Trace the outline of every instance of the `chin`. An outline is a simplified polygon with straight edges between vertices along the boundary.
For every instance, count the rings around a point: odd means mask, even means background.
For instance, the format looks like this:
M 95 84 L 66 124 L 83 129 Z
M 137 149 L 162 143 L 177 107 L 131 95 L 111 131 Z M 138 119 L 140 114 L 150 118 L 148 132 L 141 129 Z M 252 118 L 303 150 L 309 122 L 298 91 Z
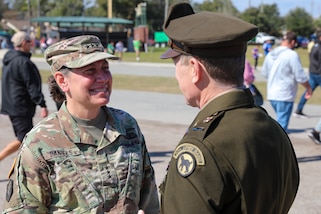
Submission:
M 93 103 L 95 103 L 100 106 L 104 106 L 108 104 L 110 100 L 108 99 L 110 98 L 101 98 L 97 100 Z

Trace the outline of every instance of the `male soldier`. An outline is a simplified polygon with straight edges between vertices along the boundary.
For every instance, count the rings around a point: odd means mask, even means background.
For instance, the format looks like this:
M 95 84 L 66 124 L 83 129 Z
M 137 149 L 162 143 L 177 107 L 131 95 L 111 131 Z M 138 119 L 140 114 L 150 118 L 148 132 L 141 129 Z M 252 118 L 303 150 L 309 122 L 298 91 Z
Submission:
M 186 100 L 187 104 L 201 109 L 173 153 L 165 180 L 160 187 L 161 193 L 161 213 L 171 214 L 176 213 L 192 214 L 199 213 L 260 213 L 271 214 L 288 212 L 295 198 L 299 183 L 299 172 L 295 154 L 291 143 L 287 135 L 277 122 L 270 117 L 265 110 L 255 105 L 250 91 L 243 86 L 243 74 L 247 41 L 254 37 L 258 31 L 256 26 L 230 16 L 208 12 L 195 13 L 188 3 L 179 3 L 171 7 L 164 25 L 164 30 L 170 39 L 170 49 L 160 58 L 172 58 L 176 68 L 176 76 L 180 88 Z

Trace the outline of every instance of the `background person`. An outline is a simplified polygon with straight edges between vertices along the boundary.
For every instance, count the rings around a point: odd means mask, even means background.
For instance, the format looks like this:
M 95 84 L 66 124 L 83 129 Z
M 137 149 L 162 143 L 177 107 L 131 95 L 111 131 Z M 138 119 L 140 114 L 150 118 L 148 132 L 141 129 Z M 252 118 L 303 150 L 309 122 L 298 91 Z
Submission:
M 40 46 L 41 53 L 43 54 L 45 50 L 48 46 L 46 42 L 46 37 L 44 36 L 42 36 L 39 42 L 40 42 L 39 46 Z
M 313 130 L 309 132 L 308 135 L 317 145 L 321 145 L 320 135 L 321 129 L 321 118 L 316 125 L 314 129 L 311 129 Z
M 119 40 L 115 45 L 115 51 L 118 56 L 120 61 L 122 60 L 124 50 L 124 46 L 123 42 Z
M 255 45 L 255 46 L 252 50 L 252 56 L 254 60 L 254 67 L 255 71 L 257 69 L 258 61 L 260 55 L 259 50 L 259 45 Z
M 137 213 L 139 209 L 143 209 L 146 213 L 159 214 L 159 203 L 154 173 L 143 135 L 135 119 L 124 111 L 106 106 L 109 102 L 112 89 L 112 77 L 107 59 L 112 59 L 116 57 L 107 53 L 97 36 L 85 35 L 68 39 L 54 44 L 48 47 L 45 52 L 45 57 L 51 68 L 55 80 L 50 87 L 59 87 L 67 98 L 58 111 L 50 115 L 31 130 L 24 140 L 22 148 L 17 158 L 13 174 L 10 174 L 4 213 L 16 212 L 45 213 L 67 212 L 78 213 Z M 59 89 L 54 97 L 61 96 Z
M 272 42 L 271 40 L 266 40 L 263 44 L 264 57 L 265 55 L 266 57 L 271 50 L 272 52 L 272 45 L 273 47 Z
M 109 44 L 108 42 L 107 49 L 107 53 L 114 55 L 115 53 L 115 48 L 114 43 L 112 40 Z
M 321 31 L 317 31 L 315 42 L 313 46 L 309 55 L 310 62 L 309 67 L 309 83 L 313 92 L 319 85 L 321 88 Z M 307 101 L 306 97 L 306 93 L 304 92 L 301 96 L 299 103 L 298 102 L 297 108 L 293 116 L 300 118 L 307 118 L 307 115 L 304 114 L 303 111 L 304 106 Z
M 42 92 L 42 86 L 41 77 L 37 67 L 30 59 L 31 55 L 31 38 L 26 32 L 17 32 L 12 36 L 12 41 L 15 48 L 10 50 L 4 55 L 3 62 L 1 84 L 2 89 L 1 113 L 9 116 L 16 138 L 16 139 L 8 144 L 4 149 L 0 151 L 0 161 L 18 150 L 24 137 L 28 131 L 30 131 L 33 126 L 33 118 L 35 114 L 37 105 L 41 106 L 41 117 L 46 117 L 48 113 L 44 96 Z
M 256 87 L 254 84 L 255 77 L 253 68 L 247 59 L 246 61 L 245 59 L 244 72 L 243 76 L 244 78 L 244 83 L 245 87 L 249 88 L 253 96 L 254 102 L 257 105 L 262 105 L 264 101 L 263 98 L 262 94 L 260 92 Z
M 255 105 L 250 91 L 243 86 L 243 74 L 247 42 L 257 34 L 257 27 L 234 17 L 210 12 L 200 12 L 195 14 L 190 5 L 185 3 L 171 5 L 164 26 L 164 30 L 170 40 L 170 49 L 160 58 L 172 58 L 175 65 L 175 75 L 180 89 L 188 105 L 199 108 L 200 111 L 175 149 L 170 161 L 166 177 L 160 187 L 161 195 L 161 213 L 207 214 L 214 213 L 260 213 L 271 214 L 288 212 L 293 202 L 297 192 L 299 183 L 299 170 L 295 154 L 288 136 L 275 120 L 270 117 L 265 110 Z
M 140 48 L 141 44 L 140 40 L 133 40 L 133 44 L 135 52 L 136 57 L 136 61 L 139 61 L 140 59 Z
M 281 45 L 269 53 L 265 58 L 262 68 L 261 73 L 267 80 L 267 98 L 270 102 L 273 108 L 276 113 L 277 120 L 284 130 L 288 131 L 288 127 L 293 108 L 293 107 L 297 92 L 298 84 L 299 83 L 306 88 L 306 92 L 305 96 L 308 100 L 312 94 L 312 90 L 308 81 L 308 77 L 305 73 L 300 61 L 299 55 L 293 50 L 296 44 L 296 34 L 293 32 L 287 32 L 282 39 Z

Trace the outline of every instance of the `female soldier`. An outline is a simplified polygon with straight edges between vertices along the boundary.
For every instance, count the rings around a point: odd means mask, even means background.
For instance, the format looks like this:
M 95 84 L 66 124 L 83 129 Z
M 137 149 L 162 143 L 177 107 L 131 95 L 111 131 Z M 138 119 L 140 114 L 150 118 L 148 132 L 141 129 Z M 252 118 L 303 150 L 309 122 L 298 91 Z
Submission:
M 57 113 L 53 113 L 34 127 L 24 140 L 13 171 L 10 176 L 7 192 L 4 213 L 21 213 L 27 211 L 31 213 L 60 213 L 64 212 L 83 213 L 136 213 L 141 209 L 147 213 L 159 213 L 159 204 L 154 174 L 146 147 L 144 138 L 135 119 L 124 111 L 105 106 L 109 103 L 112 87 L 112 78 L 107 59 L 117 58 L 105 52 L 100 40 L 94 36 L 85 35 L 68 39 L 54 44 L 46 49 L 45 56 L 50 66 L 57 85 L 50 85 L 52 95 L 55 100 L 66 99 Z

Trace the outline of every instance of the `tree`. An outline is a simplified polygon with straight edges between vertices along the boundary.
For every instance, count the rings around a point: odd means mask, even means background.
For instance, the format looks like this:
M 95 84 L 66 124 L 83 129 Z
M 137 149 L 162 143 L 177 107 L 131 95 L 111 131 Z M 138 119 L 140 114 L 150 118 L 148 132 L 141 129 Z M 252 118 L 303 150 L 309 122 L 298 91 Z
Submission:
M 321 30 L 321 15 L 319 18 L 314 21 L 314 25 L 316 30 Z
M 86 7 L 84 13 L 85 16 L 90 16 L 103 17 L 107 17 L 107 1 L 105 0 L 96 0 L 95 4 L 94 5 L 90 7 Z
M 239 16 L 239 17 L 245 21 L 246 21 L 253 24 L 257 25 L 259 22 L 259 18 L 260 12 L 259 8 L 251 7 L 247 9 Z
M 4 18 L 3 15 L 6 10 L 8 10 L 8 3 L 5 3 L 4 0 L 0 0 L 0 19 Z
M 200 4 L 198 3 L 193 4 L 196 9 L 196 11 L 205 11 L 218 12 L 227 14 L 237 16 L 239 13 L 235 6 L 233 4 L 231 0 L 207 0 Z
M 270 5 L 265 4 L 261 4 L 259 7 L 260 11 L 258 23 L 254 23 L 258 26 L 259 30 L 260 31 L 265 32 L 272 35 L 279 35 L 281 27 L 282 26 L 284 22 L 282 18 L 280 16 L 279 10 L 276 4 L 275 3 Z
M 54 1 L 50 1 L 48 2 L 50 6 L 51 10 L 47 11 L 45 15 L 48 16 L 82 16 L 84 12 L 84 6 L 82 1 L 76 0 L 56 0 Z
M 296 9 L 289 11 L 285 18 L 285 21 L 287 29 L 292 31 L 299 35 L 309 37 L 309 35 L 313 33 L 315 29 L 313 24 L 313 20 L 312 16 L 307 13 L 303 8 L 296 8 Z

